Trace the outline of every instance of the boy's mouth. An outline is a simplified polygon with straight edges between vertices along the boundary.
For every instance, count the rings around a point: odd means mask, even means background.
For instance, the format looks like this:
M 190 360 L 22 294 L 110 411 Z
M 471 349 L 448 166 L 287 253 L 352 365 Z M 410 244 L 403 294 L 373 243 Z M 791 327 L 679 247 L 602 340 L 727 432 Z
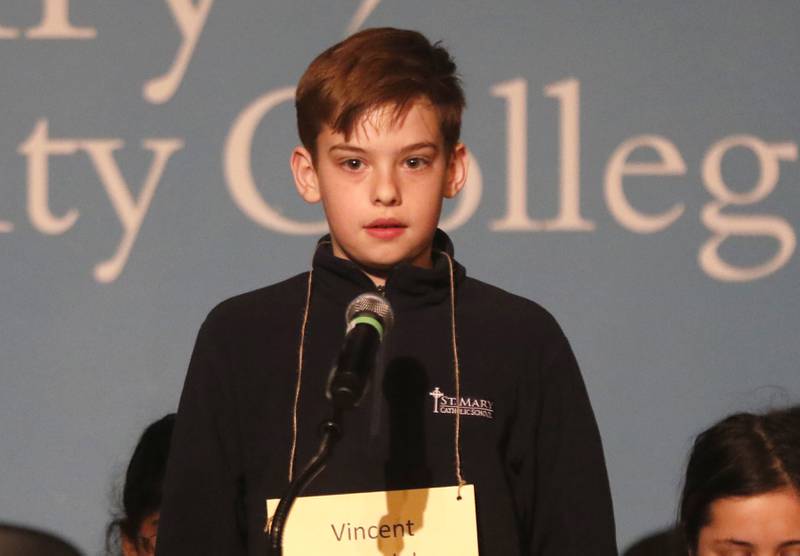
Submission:
M 382 239 L 391 239 L 403 234 L 407 226 L 399 221 L 391 218 L 381 218 L 371 222 L 364 227 L 366 231 L 370 236 Z

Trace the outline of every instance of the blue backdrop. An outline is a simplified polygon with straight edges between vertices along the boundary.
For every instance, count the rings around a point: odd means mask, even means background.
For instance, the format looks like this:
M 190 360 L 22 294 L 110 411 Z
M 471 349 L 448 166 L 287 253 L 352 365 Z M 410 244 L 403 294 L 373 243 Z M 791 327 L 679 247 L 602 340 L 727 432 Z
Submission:
M 196 331 L 207 311 L 224 297 L 306 270 L 322 213 L 295 198 L 287 163 L 296 139 L 291 94 L 298 77 L 315 54 L 359 27 L 388 25 L 418 29 L 449 47 L 459 63 L 468 97 L 463 136 L 473 155 L 472 177 L 464 194 L 445 209 L 445 222 L 456 244 L 456 254 L 472 275 L 543 303 L 559 318 L 580 361 L 602 432 L 613 490 L 621 550 L 672 523 L 686 452 L 695 433 L 726 413 L 797 401 L 800 312 L 796 239 L 800 218 L 798 75 L 800 3 L 707 1 L 702 3 L 433 0 L 164 1 L 12 0 L 0 4 L 0 310 L 3 316 L 0 337 L 0 519 L 55 530 L 91 553 L 100 550 L 115 481 L 120 479 L 136 439 L 147 422 L 175 408 Z

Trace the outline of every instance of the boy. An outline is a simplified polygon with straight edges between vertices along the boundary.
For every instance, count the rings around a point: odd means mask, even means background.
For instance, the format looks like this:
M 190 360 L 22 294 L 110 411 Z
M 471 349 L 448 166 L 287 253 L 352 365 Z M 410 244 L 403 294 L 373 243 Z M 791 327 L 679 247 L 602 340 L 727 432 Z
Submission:
M 181 400 L 164 493 L 159 554 L 266 554 L 265 499 L 278 498 L 318 446 L 317 426 L 331 413 L 324 391 L 329 370 L 342 343 L 345 306 L 359 293 L 378 290 L 392 303 L 396 322 L 384 345 L 382 378 L 373 378 L 372 394 L 344 418 L 344 435 L 327 467 L 304 495 L 366 492 L 474 483 L 480 551 L 486 555 L 616 555 L 613 516 L 600 439 L 579 370 L 567 342 L 553 318 L 538 305 L 467 277 L 464 268 L 453 260 L 450 238 L 436 229 L 443 199 L 457 194 L 466 182 L 466 148 L 458 141 L 464 97 L 449 53 L 416 32 L 384 28 L 365 30 L 332 47 L 313 61 L 299 82 L 296 100 L 298 126 L 302 144 L 292 154 L 291 165 L 299 195 L 311 204 L 321 201 L 332 233 L 318 242 L 311 272 L 226 301 L 213 310 L 199 332 Z

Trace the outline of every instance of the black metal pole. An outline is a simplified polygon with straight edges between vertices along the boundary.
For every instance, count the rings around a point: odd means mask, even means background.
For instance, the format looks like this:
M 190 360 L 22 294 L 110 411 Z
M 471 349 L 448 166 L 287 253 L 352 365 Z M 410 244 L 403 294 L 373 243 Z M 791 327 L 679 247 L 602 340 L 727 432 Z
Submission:
M 323 422 L 321 428 L 322 438 L 317 452 L 302 471 L 290 484 L 286 492 L 279 502 L 272 520 L 270 530 L 270 556 L 282 556 L 282 543 L 286 520 L 295 500 L 324 468 L 336 443 L 341 438 L 340 411 L 336 410 L 333 418 Z

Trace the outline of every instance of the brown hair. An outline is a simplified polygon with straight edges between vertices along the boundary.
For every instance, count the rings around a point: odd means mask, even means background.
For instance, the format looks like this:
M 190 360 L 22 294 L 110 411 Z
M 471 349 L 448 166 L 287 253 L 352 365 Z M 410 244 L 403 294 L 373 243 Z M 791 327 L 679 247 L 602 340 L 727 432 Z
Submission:
M 452 56 L 438 42 L 433 44 L 419 32 L 390 28 L 374 28 L 364 30 L 327 49 L 311 63 L 301 78 L 297 88 L 296 105 L 298 131 L 303 145 L 315 156 L 316 139 L 325 124 L 348 138 L 361 117 L 369 110 L 385 106 L 393 107 L 395 119 L 402 118 L 417 100 L 424 99 L 430 102 L 438 112 L 442 137 L 448 155 L 459 140 L 462 112 L 465 105 L 464 95 Z

